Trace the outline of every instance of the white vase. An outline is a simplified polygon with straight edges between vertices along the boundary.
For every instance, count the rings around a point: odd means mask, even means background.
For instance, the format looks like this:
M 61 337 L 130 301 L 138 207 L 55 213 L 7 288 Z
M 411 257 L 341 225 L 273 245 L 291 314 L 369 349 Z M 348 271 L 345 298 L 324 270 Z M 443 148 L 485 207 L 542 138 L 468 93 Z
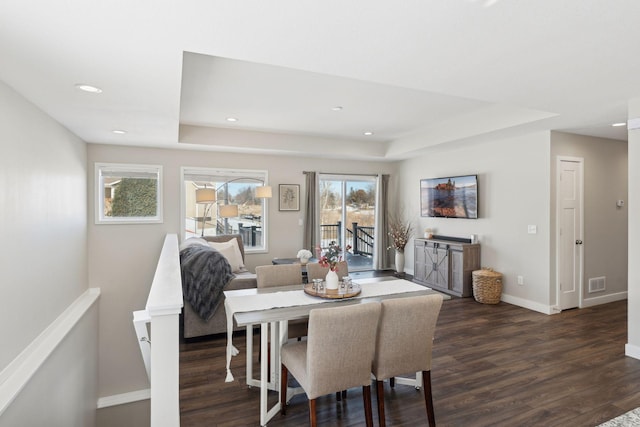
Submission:
M 404 268 L 405 262 L 404 253 L 402 252 L 396 251 L 395 254 L 395 263 L 396 271 L 399 275 L 400 274 L 404 273 Z
M 326 289 L 329 290 L 337 290 L 338 288 L 338 282 L 339 282 L 337 273 L 335 271 L 329 270 L 329 271 L 326 276 L 325 280 L 326 284 Z
M 309 259 L 310 258 L 303 257 L 301 258 L 299 258 L 302 265 L 306 265 L 308 263 Z

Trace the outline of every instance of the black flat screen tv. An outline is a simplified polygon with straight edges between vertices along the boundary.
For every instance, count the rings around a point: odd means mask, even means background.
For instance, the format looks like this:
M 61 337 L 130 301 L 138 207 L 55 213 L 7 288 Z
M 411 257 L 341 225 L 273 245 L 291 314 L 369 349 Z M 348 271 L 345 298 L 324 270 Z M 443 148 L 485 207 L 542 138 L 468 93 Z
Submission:
M 467 175 L 461 176 L 439 178 L 421 179 L 420 184 L 421 216 L 426 217 L 438 217 L 457 218 L 478 219 L 478 194 L 477 175 Z

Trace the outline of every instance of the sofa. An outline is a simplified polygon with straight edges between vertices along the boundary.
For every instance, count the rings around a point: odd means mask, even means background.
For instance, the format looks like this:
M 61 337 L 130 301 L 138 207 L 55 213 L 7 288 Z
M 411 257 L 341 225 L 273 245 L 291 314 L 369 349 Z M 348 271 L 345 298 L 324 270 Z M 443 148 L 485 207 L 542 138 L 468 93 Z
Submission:
M 193 338 L 208 335 L 226 333 L 227 329 L 226 314 L 224 308 L 224 295 L 222 295 L 222 301 L 211 318 L 207 321 L 203 320 L 185 298 L 184 302 L 183 315 L 183 326 L 184 338 Z M 228 282 L 224 287 L 224 291 L 231 290 L 257 288 L 256 275 L 247 271 L 244 267 L 245 254 L 242 239 L 239 234 L 228 234 L 230 235 L 208 236 L 202 238 L 209 242 L 222 243 L 229 241 L 236 238 L 242 259 L 242 264 L 239 269 L 234 272 L 235 277 Z M 234 326 L 234 330 L 238 330 L 238 326 Z

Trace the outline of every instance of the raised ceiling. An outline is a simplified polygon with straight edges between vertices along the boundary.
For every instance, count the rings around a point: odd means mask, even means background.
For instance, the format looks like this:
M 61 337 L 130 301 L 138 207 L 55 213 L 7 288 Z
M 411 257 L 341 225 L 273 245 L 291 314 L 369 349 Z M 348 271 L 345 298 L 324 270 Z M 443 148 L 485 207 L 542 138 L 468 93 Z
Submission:
M 109 1 L 69 0 L 62 2 L 4 0 L 0 5 L 0 78 L 87 142 L 191 149 L 314 155 L 326 155 L 339 149 L 342 156 L 383 160 L 404 158 L 449 144 L 470 143 L 522 133 L 552 130 L 626 140 L 627 130 L 610 124 L 627 120 L 627 100 L 640 97 L 640 58 L 634 54 L 640 35 L 640 2 L 628 0 L 607 3 L 600 0 L 542 0 L 534 2 L 507 0 L 456 0 L 392 2 L 384 1 L 219 1 Z M 74 87 L 80 82 L 101 87 L 101 94 L 83 93 Z

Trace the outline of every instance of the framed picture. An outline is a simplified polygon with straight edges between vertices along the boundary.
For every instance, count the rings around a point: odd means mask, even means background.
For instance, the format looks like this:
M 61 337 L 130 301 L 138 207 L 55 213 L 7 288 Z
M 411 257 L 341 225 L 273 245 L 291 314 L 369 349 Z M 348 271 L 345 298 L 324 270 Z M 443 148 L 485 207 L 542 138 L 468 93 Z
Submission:
M 279 211 L 300 211 L 300 186 L 296 184 L 279 184 Z

